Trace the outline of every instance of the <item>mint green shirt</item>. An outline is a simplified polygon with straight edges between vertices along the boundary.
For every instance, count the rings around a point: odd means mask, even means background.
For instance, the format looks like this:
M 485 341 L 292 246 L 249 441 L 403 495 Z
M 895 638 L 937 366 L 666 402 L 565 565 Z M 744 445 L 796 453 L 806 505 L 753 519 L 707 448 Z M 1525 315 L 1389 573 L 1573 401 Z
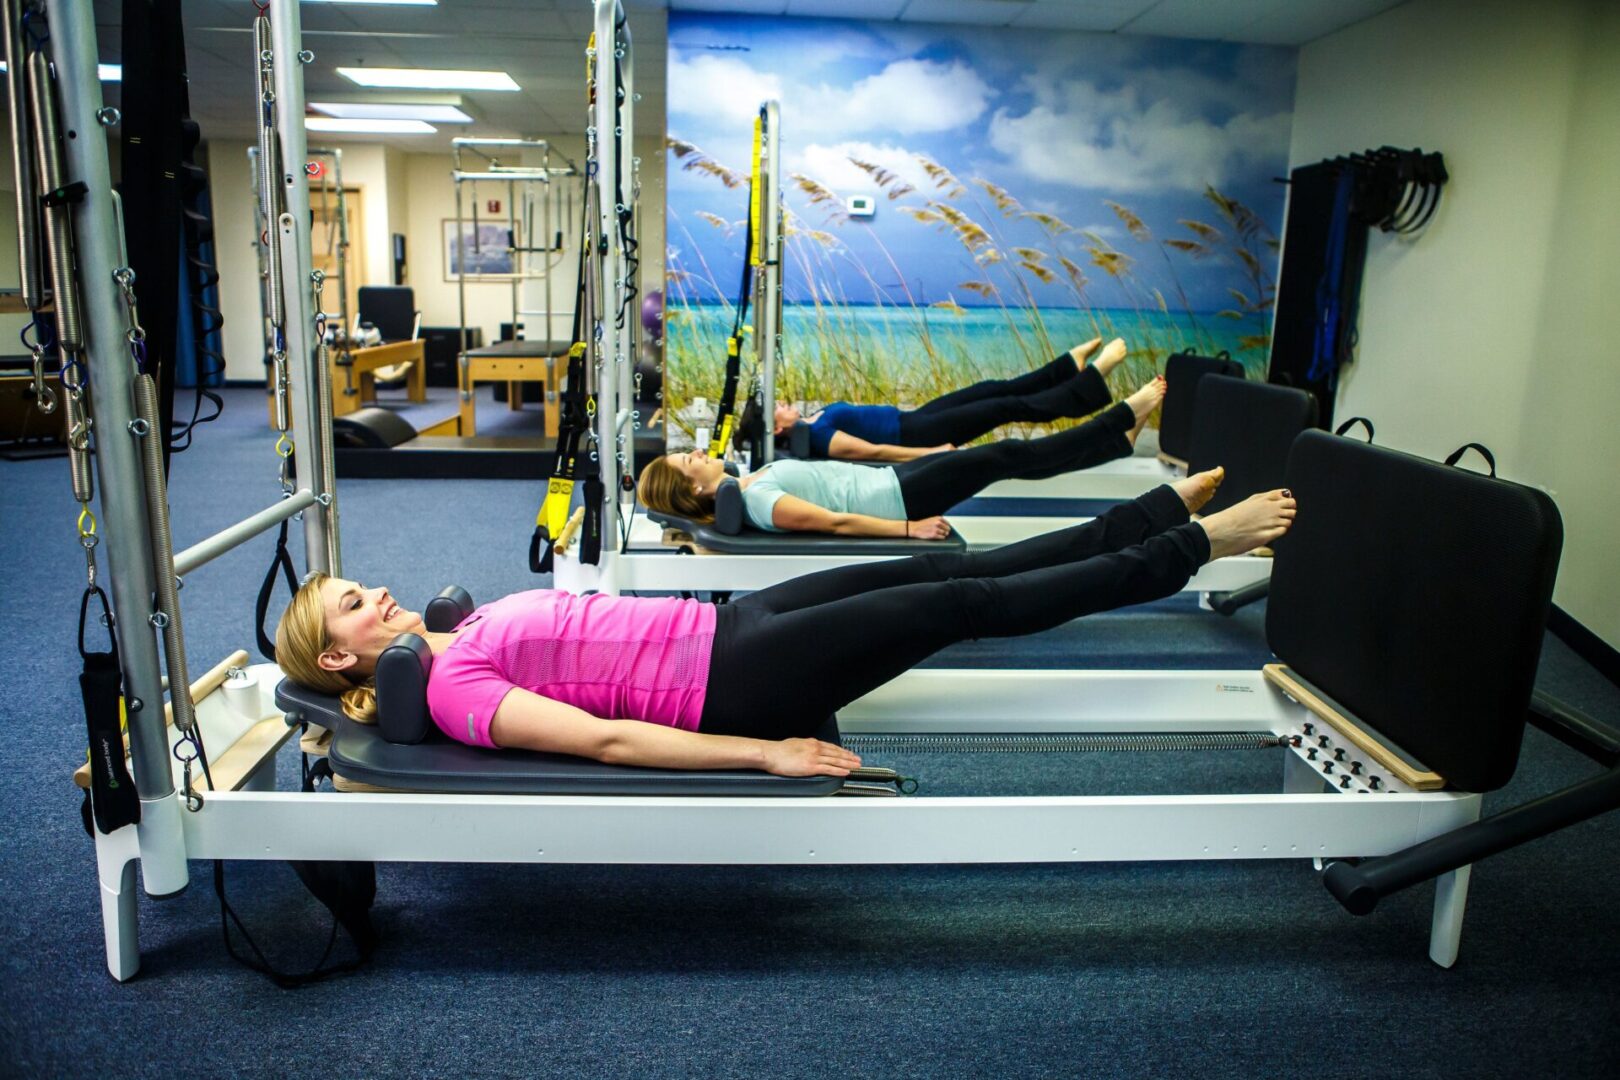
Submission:
M 757 473 L 743 492 L 744 509 L 750 524 L 761 530 L 777 532 L 787 531 L 775 526 L 772 520 L 773 505 L 784 495 L 791 495 L 836 513 L 855 513 L 893 520 L 905 520 L 906 514 L 898 477 L 893 467 L 874 467 L 846 462 L 785 460 L 772 463 Z

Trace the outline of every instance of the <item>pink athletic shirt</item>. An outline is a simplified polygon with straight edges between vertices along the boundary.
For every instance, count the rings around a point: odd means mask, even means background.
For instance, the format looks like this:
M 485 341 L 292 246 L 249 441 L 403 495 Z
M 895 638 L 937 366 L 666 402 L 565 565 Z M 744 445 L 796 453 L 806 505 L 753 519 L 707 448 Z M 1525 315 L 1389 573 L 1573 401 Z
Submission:
M 449 737 L 468 744 L 491 747 L 490 724 L 504 696 L 516 686 L 576 707 L 600 718 L 638 720 L 696 731 L 703 709 L 716 617 L 713 605 L 677 598 L 628 598 L 600 594 L 582 597 L 555 590 L 534 590 L 514 594 L 482 606 L 461 623 L 456 640 L 434 661 L 426 691 L 432 719 Z

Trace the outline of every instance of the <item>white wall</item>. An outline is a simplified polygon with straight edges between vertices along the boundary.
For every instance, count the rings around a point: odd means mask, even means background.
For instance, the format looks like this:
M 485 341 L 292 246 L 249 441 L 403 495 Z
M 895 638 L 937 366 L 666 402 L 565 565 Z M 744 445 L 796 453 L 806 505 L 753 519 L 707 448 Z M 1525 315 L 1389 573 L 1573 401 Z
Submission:
M 212 140 L 204 147 L 213 211 L 224 353 L 227 380 L 264 380 L 262 319 L 254 232 L 257 219 L 252 192 L 246 142 Z
M 1301 50 L 1291 152 L 1293 166 L 1383 144 L 1443 151 L 1452 178 L 1430 229 L 1410 242 L 1374 232 L 1364 278 L 1357 359 L 1343 375 L 1335 413 L 1372 417 L 1381 443 L 1434 458 L 1474 440 L 1494 449 L 1502 476 L 1551 490 L 1565 518 L 1566 540 L 1556 602 L 1608 641 L 1620 647 L 1620 580 L 1613 553 L 1620 550 L 1620 502 L 1606 473 L 1620 457 L 1620 327 L 1617 195 L 1620 177 L 1620 15 L 1608 0 L 1553 0 L 1528 6 L 1513 0 L 1414 0 L 1308 46 Z

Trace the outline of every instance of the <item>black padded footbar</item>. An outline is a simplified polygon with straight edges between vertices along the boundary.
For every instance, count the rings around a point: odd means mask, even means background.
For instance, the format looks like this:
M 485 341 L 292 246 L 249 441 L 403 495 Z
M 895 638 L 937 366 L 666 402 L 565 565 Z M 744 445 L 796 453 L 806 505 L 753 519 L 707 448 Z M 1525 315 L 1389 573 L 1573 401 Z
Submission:
M 1267 639 L 1276 656 L 1459 789 L 1484 792 L 1500 787 L 1512 777 L 1518 758 L 1564 533 L 1554 502 L 1541 491 L 1314 430 L 1300 435 L 1289 457 L 1285 482 L 1299 501 L 1299 514 L 1291 533 L 1277 542 L 1267 617 Z
M 1190 449 L 1186 457 L 1190 473 L 1221 466 L 1226 470 L 1223 483 L 1201 513 L 1207 515 L 1229 507 L 1256 493 L 1282 487 L 1289 450 L 1300 433 L 1315 426 L 1316 412 L 1315 398 L 1306 391 L 1211 374 L 1198 382 Z
M 1226 357 L 1208 357 L 1192 354 L 1178 353 L 1169 357 L 1166 363 L 1167 394 L 1161 412 L 1159 435 L 1159 448 L 1165 454 L 1184 461 L 1190 458 L 1197 386 L 1206 374 L 1220 374 L 1242 379 L 1245 373 L 1242 365 Z

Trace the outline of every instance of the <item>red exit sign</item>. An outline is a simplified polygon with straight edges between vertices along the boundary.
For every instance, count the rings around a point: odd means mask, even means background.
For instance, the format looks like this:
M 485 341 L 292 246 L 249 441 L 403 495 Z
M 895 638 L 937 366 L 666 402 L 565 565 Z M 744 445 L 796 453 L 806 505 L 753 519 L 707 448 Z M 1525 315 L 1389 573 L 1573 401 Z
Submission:
M 486 213 L 496 214 L 501 212 L 502 206 L 501 201 L 497 199 L 486 200 Z

